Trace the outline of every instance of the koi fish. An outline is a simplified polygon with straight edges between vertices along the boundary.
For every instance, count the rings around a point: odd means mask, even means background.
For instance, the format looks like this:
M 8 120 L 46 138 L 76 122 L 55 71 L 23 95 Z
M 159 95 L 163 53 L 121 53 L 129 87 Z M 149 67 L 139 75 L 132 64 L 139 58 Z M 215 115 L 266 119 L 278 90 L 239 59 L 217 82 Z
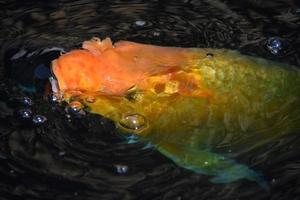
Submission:
M 211 181 L 215 183 L 227 183 L 243 179 L 255 181 L 263 187 L 268 188 L 267 183 L 261 175 L 246 165 L 235 161 L 234 157 L 268 143 L 278 138 L 300 129 L 300 70 L 293 66 L 244 55 L 236 51 L 223 49 L 162 47 L 125 41 L 120 41 L 113 44 L 109 38 L 102 40 L 94 38 L 88 41 L 83 42 L 82 49 L 72 51 L 64 54 L 52 62 L 52 70 L 56 80 L 52 79 L 53 90 L 63 96 L 64 100 L 70 103 L 75 100 L 80 102 L 89 108 L 90 112 L 99 114 L 114 121 L 117 127 L 122 133 L 135 135 L 142 141 L 150 142 L 157 150 L 180 166 L 198 173 L 213 176 Z

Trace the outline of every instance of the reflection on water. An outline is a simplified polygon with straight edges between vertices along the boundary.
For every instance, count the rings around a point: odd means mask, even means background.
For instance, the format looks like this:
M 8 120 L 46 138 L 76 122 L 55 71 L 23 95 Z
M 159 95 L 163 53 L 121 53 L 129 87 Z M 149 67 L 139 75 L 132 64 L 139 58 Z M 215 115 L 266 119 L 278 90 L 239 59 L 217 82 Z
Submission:
M 300 139 L 296 133 L 237 158 L 241 163 L 245 163 L 253 168 L 263 172 L 271 185 L 270 193 L 264 192 L 254 183 L 241 181 L 224 185 L 213 184 L 208 181 L 208 177 L 185 170 L 180 168 L 151 148 L 144 148 L 146 144 L 135 142 L 128 144 L 128 140 L 118 135 L 112 122 L 99 116 L 87 113 L 83 115 L 66 112 L 66 105 L 57 103 L 56 96 L 47 93 L 47 78 L 50 61 L 55 58 L 62 52 L 78 47 L 82 41 L 95 36 L 102 38 L 108 36 L 115 40 L 129 40 L 152 44 L 191 47 L 208 47 L 237 49 L 246 54 L 259 56 L 300 66 L 300 36 L 299 32 L 300 18 L 298 2 L 290 0 L 262 1 L 220 1 L 216 0 L 198 1 L 143 1 L 72 1 L 62 1 L 25 2 L 9 1 L 1 3 L 0 42 L 1 42 L 0 85 L 0 195 L 1 199 L 91 199 L 293 199 L 299 195 L 299 152 Z M 125 125 L 134 125 L 131 118 Z

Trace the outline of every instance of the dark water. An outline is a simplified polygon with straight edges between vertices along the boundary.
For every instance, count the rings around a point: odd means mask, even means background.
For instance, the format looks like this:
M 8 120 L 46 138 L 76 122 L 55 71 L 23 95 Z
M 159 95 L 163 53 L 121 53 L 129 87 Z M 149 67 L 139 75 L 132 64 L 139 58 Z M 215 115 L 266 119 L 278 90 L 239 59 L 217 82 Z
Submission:
M 255 183 L 241 180 L 233 183 L 221 185 L 209 183 L 209 177 L 180 168 L 156 151 L 140 143 L 128 144 L 126 140 L 118 135 L 112 122 L 93 114 L 78 115 L 73 113 L 66 113 L 65 106 L 50 101 L 44 96 L 47 71 L 40 73 L 35 69 L 42 64 L 47 68 L 51 60 L 59 55 L 60 51 L 72 49 L 79 46 L 82 41 L 97 36 L 102 38 L 109 36 L 113 41 L 126 40 L 163 45 L 190 47 L 211 47 L 236 49 L 246 54 L 263 57 L 300 66 L 300 11 L 298 2 L 289 0 L 264 1 L 260 0 L 228 1 L 215 0 L 195 1 L 102 1 L 77 0 L 73 1 L 0 1 L 0 49 L 1 53 L 0 74 L 0 199 L 16 200 L 57 199 L 161 199 L 165 200 L 218 199 L 300 199 L 300 133 L 295 133 L 241 156 L 236 159 L 263 173 L 271 187 L 270 191 L 264 191 Z M 266 47 L 271 37 L 280 42 L 280 48 L 278 52 L 271 51 Z M 33 105 L 21 98 L 27 96 L 33 101 Z M 47 121 L 43 123 L 37 115 L 45 116 Z M 42 124 L 34 124 L 31 119 L 35 119 Z

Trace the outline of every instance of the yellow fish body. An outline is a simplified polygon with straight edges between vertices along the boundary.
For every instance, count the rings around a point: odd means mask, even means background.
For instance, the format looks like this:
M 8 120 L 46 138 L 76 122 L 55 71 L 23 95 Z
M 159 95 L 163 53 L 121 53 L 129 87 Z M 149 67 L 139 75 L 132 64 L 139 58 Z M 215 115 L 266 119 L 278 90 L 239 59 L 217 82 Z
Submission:
M 207 49 L 162 47 L 123 41 L 113 44 L 108 38 L 102 41 L 98 37 L 83 43 L 83 50 L 74 50 L 53 61 L 52 69 L 58 81 L 59 93 L 63 95 L 65 100 L 71 103 L 75 99 L 88 107 L 91 112 L 99 114 L 113 120 L 121 132 L 138 135 L 140 140 L 152 143 L 159 151 L 179 165 L 196 172 L 214 176 L 211 181 L 221 183 L 231 182 L 243 178 L 257 182 L 264 187 L 267 187 L 263 179 L 254 171 L 245 165 L 235 162 L 228 154 L 237 155 L 262 145 L 290 132 L 300 129 L 300 72 L 297 68 L 259 58 L 242 55 L 236 51 L 221 49 Z

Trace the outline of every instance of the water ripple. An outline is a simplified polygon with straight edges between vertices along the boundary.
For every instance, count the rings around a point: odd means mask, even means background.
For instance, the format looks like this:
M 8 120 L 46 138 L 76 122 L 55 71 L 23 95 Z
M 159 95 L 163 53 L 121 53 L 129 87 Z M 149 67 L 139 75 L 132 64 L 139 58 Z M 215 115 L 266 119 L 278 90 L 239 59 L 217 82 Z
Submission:
M 143 148 L 148 145 L 140 142 L 128 144 L 128 139 L 118 134 L 112 122 L 100 116 L 88 113 L 81 115 L 66 113 L 65 104 L 53 101 L 49 102 L 42 91 L 34 93 L 20 89 L 19 85 L 37 87 L 34 79 L 22 79 L 23 75 L 30 75 L 32 70 L 42 62 L 47 67 L 53 55 L 74 48 L 78 48 L 83 40 L 96 36 L 103 38 L 109 36 L 114 41 L 125 40 L 162 45 L 190 47 L 236 48 L 246 54 L 255 55 L 293 64 L 300 65 L 300 58 L 299 14 L 290 10 L 296 10 L 297 1 L 274 1 L 270 2 L 250 0 L 244 2 L 211 0 L 202 1 L 186 0 L 175 2 L 157 1 L 111 1 L 79 0 L 73 1 L 63 0 L 61 1 L 25 2 L 9 1 L 5 4 L 1 3 L 0 40 L 1 45 L 0 82 L 0 189 L 2 199 L 140 199 L 174 199 L 178 200 L 191 199 L 254 199 L 277 199 L 293 199 L 293 194 L 299 194 L 299 136 L 286 137 L 278 141 L 237 157 L 238 160 L 262 171 L 275 188 L 269 193 L 262 193 L 259 187 L 253 183 L 242 182 L 220 185 L 209 183 L 209 177 L 180 168 L 152 148 Z M 48 122 L 33 127 L 31 122 L 19 120 L 14 114 L 21 109 L 30 109 L 33 116 L 45 116 Z M 270 54 L 265 47 L 266 41 L 273 37 L 284 38 L 283 54 Z M 30 98 L 35 104 L 26 105 L 11 102 L 12 97 Z M 17 65 L 21 69 L 15 77 L 16 70 L 10 70 Z M 232 151 L 228 148 L 228 154 L 232 156 Z M 44 82 L 39 82 L 44 90 Z M 42 80 L 46 76 L 39 76 Z M 53 100 L 53 95 L 48 98 Z

